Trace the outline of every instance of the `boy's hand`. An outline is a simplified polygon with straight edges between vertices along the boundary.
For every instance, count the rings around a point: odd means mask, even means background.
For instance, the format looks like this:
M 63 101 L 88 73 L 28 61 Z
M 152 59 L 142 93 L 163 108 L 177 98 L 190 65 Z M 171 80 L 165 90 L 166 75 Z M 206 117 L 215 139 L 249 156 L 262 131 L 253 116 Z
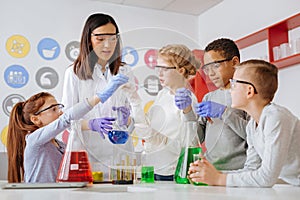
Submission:
M 196 112 L 199 116 L 203 117 L 216 118 L 220 118 L 221 120 L 222 115 L 224 112 L 226 108 L 226 106 L 212 101 L 203 101 L 205 102 L 198 103 L 196 106 Z
M 206 158 L 202 157 L 201 160 L 196 161 L 196 162 L 190 164 L 189 171 L 188 170 L 189 178 L 194 182 L 200 182 L 205 183 L 209 185 L 226 185 L 226 174 L 223 174 L 216 169 L 213 165 L 206 160 Z

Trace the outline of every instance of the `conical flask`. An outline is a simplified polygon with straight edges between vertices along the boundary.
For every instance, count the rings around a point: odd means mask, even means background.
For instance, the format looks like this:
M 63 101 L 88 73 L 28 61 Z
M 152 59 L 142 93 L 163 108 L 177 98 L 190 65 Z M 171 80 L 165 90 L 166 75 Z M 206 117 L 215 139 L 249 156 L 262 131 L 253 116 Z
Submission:
M 182 147 L 180 155 L 178 159 L 178 160 L 174 177 L 176 183 L 183 184 L 189 184 L 190 182 L 188 178 L 188 171 L 190 164 L 190 163 L 194 162 L 194 155 L 198 155 L 203 152 L 200 146 L 200 142 L 197 133 L 197 122 L 194 122 L 190 121 L 185 123 L 186 129 L 186 140 L 185 142 L 186 146 Z M 200 183 L 192 183 L 195 185 L 204 185 L 206 184 Z
M 93 181 L 92 175 L 91 166 L 88 159 L 88 155 L 86 150 L 80 138 L 81 135 L 79 133 L 81 130 L 81 122 L 78 120 L 73 120 L 71 123 L 71 129 L 65 153 L 61 162 L 56 181 L 59 182 L 87 182 L 92 183 Z
M 129 135 L 127 127 L 127 121 L 125 117 L 124 119 L 124 112 L 126 112 L 130 113 L 130 108 L 129 103 L 127 100 L 123 103 L 119 102 L 120 101 L 115 102 L 115 104 L 112 108 L 113 111 L 115 111 L 114 115 L 115 113 L 116 120 L 113 124 L 113 130 L 109 131 L 108 133 L 108 137 L 110 141 L 114 144 L 124 144 L 128 141 Z

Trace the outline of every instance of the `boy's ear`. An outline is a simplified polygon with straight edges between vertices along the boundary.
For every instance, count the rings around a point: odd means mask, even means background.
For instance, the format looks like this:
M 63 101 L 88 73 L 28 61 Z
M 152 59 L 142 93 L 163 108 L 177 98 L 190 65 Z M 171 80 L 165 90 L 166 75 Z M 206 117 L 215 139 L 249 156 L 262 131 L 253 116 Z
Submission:
M 233 63 L 234 66 L 240 64 L 240 61 L 238 57 L 236 56 L 235 55 L 232 59 Z
M 247 97 L 250 98 L 254 96 L 255 92 L 254 93 L 254 88 L 251 86 L 248 87 Z

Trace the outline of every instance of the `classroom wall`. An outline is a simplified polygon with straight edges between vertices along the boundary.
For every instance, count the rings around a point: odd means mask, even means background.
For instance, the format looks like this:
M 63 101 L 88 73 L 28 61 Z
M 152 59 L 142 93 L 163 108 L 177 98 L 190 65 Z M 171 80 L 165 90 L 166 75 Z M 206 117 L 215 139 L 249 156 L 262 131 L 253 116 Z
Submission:
M 300 12 L 300 5 L 299 1 L 291 0 L 253 0 L 249 1 L 241 0 L 225 0 L 198 17 L 199 19 L 199 34 L 198 36 L 199 46 L 203 47 L 211 41 L 217 38 L 226 37 L 236 40 L 274 24 Z M 278 91 L 273 101 L 288 108 L 297 116 L 300 117 L 300 103 L 299 105 L 300 95 L 299 93 L 300 89 L 299 79 L 300 73 L 300 64 L 279 70 L 279 86 Z M 241 51 L 241 61 L 252 58 L 267 58 L 267 42 L 263 42 L 259 44 Z M 290 35 L 293 39 L 299 37 L 300 39 L 300 30 L 296 30 Z
M 1 77 L 0 92 L 1 90 L 0 101 L 1 105 L 0 110 L 0 151 L 5 151 L 5 146 L 9 112 L 15 103 L 26 99 L 36 92 L 47 91 L 55 95 L 58 101 L 60 101 L 62 92 L 63 76 L 65 69 L 72 63 L 78 52 L 78 44 L 83 26 L 88 16 L 93 13 L 100 12 L 107 13 L 114 17 L 119 26 L 120 30 L 122 34 L 123 46 L 125 50 L 124 59 L 133 69 L 139 84 L 153 83 L 160 82 L 152 76 L 154 63 L 152 57 L 155 52 L 151 49 L 157 49 L 166 44 L 182 42 L 192 49 L 200 49 L 196 40 L 198 33 L 198 18 L 194 16 L 134 7 L 120 6 L 113 4 L 103 3 L 91 0 L 51 0 L 47 1 L 43 0 L 2 0 L 0 7 L 0 69 Z M 152 87 L 150 93 L 142 89 L 139 91 L 143 97 L 145 103 L 154 98 L 158 91 L 159 87 Z

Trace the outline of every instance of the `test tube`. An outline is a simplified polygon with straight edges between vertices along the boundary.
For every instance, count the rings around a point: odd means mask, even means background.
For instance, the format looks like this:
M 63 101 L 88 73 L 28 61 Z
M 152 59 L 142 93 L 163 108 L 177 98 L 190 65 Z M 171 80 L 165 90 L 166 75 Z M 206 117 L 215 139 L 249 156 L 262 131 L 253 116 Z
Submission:
M 135 184 L 137 182 L 136 169 L 136 160 L 134 157 L 132 167 L 132 179 L 134 182 Z
M 130 169 L 129 168 L 130 164 L 129 159 L 129 155 L 126 155 L 125 159 L 126 161 L 126 167 L 125 165 L 126 171 L 125 178 L 126 180 L 130 180 Z
M 124 171 L 125 162 L 123 159 L 121 162 L 121 180 L 125 180 L 125 169 Z
M 120 164 L 117 164 L 117 180 L 121 180 L 121 173 Z

